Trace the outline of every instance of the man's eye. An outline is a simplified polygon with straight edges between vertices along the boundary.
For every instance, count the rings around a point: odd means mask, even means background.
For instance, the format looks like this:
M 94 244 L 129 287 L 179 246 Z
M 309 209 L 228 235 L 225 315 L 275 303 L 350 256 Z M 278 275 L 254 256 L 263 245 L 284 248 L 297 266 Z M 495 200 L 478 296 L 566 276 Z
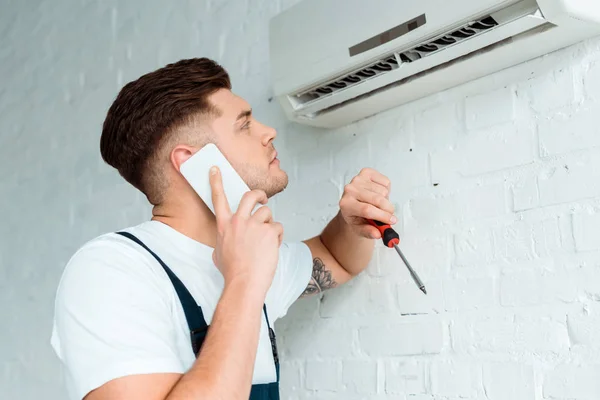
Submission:
M 250 121 L 247 121 L 242 127 L 242 129 L 248 129 L 250 126 Z

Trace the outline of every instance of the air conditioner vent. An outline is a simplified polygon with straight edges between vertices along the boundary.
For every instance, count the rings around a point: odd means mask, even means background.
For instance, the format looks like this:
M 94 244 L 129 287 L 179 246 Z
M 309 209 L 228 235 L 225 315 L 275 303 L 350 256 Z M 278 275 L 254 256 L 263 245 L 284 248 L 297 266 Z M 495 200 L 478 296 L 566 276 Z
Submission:
M 411 63 L 435 53 L 455 44 L 478 35 L 499 25 L 491 16 L 487 16 L 479 20 L 466 24 L 459 28 L 451 31 L 426 42 L 420 44 L 410 49 L 399 52 L 394 52 L 376 61 L 350 73 L 337 78 L 324 84 L 293 96 L 298 104 L 304 105 L 320 98 L 330 95 L 334 92 L 355 86 L 365 81 L 394 70 L 398 68 L 405 63 Z

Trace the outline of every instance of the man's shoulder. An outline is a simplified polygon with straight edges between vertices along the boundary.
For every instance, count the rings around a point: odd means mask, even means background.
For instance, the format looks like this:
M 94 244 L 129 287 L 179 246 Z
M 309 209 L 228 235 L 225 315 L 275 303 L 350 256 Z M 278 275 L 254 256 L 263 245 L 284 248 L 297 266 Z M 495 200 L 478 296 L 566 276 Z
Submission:
M 71 265 L 83 262 L 89 262 L 98 259 L 104 260 L 109 259 L 117 259 L 135 257 L 141 255 L 141 252 L 137 251 L 136 244 L 129 239 L 119 234 L 116 232 L 107 232 L 90 239 L 79 246 L 67 262 L 67 267 Z M 131 228 L 123 229 L 126 233 Z
M 155 271 L 150 254 L 136 243 L 114 231 L 101 234 L 83 243 L 71 256 L 64 267 L 61 281 L 65 281 L 69 277 L 76 277 L 82 275 L 112 275 L 119 273 L 138 279 L 149 275 L 154 275 Z M 120 230 L 125 232 L 135 230 L 136 227 L 130 227 Z

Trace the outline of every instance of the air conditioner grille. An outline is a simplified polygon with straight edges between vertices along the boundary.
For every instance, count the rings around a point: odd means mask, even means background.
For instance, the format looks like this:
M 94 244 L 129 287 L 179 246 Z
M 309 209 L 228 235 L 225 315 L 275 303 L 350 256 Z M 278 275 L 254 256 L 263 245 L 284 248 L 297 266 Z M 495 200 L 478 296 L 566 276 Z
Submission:
M 300 93 L 294 96 L 297 102 L 301 104 L 305 104 L 317 99 L 330 95 L 334 92 L 355 86 L 367 80 L 394 70 L 398 68 L 404 63 L 411 63 L 445 49 L 449 46 L 473 37 L 498 26 L 498 22 L 489 15 L 479 20 L 466 24 L 461 27 L 436 38 L 420 44 L 410 49 L 400 52 L 394 52 L 370 64 L 327 83 Z

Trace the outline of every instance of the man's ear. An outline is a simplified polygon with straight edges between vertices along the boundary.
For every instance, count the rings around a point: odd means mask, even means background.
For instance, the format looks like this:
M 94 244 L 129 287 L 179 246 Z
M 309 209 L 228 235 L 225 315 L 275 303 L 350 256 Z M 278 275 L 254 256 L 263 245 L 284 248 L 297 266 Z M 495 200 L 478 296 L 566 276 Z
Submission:
M 191 146 L 185 145 L 178 145 L 170 152 L 170 161 L 174 168 L 179 172 L 181 165 L 200 149 Z

